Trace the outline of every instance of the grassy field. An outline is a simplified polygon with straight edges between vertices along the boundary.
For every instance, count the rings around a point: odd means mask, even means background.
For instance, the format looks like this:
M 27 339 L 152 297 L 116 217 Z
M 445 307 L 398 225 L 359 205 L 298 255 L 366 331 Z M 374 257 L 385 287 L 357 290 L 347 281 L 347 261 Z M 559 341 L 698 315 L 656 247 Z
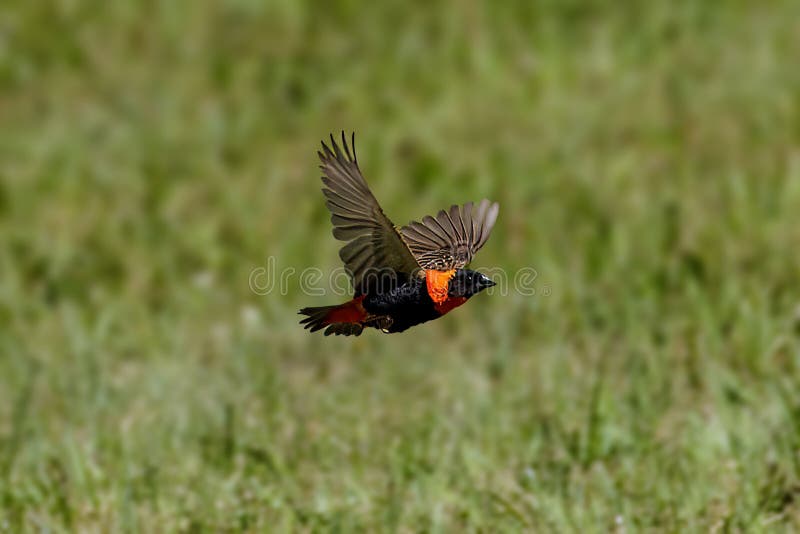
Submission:
M 0 532 L 527 531 L 589 532 L 788 531 L 800 528 L 800 8 L 797 2 L 390 2 L 382 4 L 231 1 L 114 2 L 11 0 L 0 13 Z M 356 130 L 360 165 L 389 215 L 400 224 L 454 203 L 490 197 L 502 203 L 498 226 L 473 265 L 514 271 L 534 267 L 536 295 L 485 293 L 445 318 L 392 337 L 371 330 L 358 339 L 311 336 L 298 325 L 297 309 L 343 298 L 304 295 L 295 276 L 285 292 L 253 293 L 248 276 L 275 257 L 277 269 L 338 268 L 337 250 L 323 202 L 315 153 L 320 139 L 338 130 Z

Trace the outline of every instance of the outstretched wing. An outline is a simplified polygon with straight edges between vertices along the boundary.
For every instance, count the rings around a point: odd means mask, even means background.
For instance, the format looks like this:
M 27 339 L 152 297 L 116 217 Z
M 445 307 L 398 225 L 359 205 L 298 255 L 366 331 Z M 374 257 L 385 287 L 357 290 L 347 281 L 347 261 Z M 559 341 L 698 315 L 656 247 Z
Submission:
M 435 217 L 425 216 L 421 222 L 415 221 L 401 228 L 400 233 L 422 269 L 450 270 L 466 266 L 487 240 L 498 216 L 499 205 L 484 199 L 477 206 L 470 202 L 460 207 L 453 205 L 448 211 L 442 210 Z
M 326 205 L 331 213 L 334 237 L 347 243 L 340 251 L 339 255 L 352 277 L 356 294 L 364 294 L 372 284 L 394 273 L 410 274 L 420 269 L 416 260 L 391 221 L 386 217 L 377 201 L 370 191 L 357 163 L 353 134 L 351 142 L 352 154 L 342 131 L 342 149 L 338 145 L 331 134 L 331 148 L 322 142 L 322 151 L 318 153 L 321 163 L 320 167 L 325 175 L 322 179 L 324 185 L 323 192 L 326 198 Z

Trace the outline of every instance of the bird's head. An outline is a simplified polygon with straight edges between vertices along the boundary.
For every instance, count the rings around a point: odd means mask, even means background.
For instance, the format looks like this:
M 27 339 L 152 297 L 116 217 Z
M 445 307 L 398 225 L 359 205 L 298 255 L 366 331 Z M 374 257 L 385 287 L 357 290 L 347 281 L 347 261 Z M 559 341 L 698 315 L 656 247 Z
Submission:
M 453 297 L 463 297 L 468 298 L 478 293 L 483 290 L 496 285 L 492 280 L 483 274 L 476 271 L 465 269 L 458 269 L 450 280 L 448 288 L 448 296 Z

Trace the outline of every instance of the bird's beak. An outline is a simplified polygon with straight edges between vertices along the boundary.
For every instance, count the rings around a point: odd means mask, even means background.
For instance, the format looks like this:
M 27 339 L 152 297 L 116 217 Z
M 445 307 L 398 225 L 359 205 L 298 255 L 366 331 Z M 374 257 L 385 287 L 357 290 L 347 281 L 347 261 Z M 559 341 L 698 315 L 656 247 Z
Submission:
M 485 275 L 481 275 L 481 277 L 479 281 L 480 289 L 484 289 L 495 286 L 497 284 Z

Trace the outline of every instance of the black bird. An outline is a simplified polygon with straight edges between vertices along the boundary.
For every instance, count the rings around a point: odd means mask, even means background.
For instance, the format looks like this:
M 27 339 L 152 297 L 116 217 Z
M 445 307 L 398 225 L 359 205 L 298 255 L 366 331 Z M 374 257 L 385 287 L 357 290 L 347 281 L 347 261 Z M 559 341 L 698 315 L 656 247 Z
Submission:
M 302 308 L 299 313 L 308 316 L 300 322 L 312 332 L 325 328 L 325 335 L 360 335 L 365 327 L 375 327 L 387 333 L 401 332 L 413 326 L 442 316 L 484 289 L 496 285 L 488 277 L 478 272 L 464 268 L 487 240 L 498 215 L 499 205 L 484 199 L 477 204 L 469 203 L 441 211 L 434 217 L 426 216 L 399 229 L 388 219 L 370 190 L 358 166 L 355 150 L 354 133 L 351 139 L 352 152 L 342 131 L 342 148 L 338 146 L 331 134 L 331 148 L 323 142 L 320 158 L 327 207 L 330 211 L 334 237 L 346 242 L 339 254 L 352 278 L 355 293 L 353 299 L 340 305 Z

